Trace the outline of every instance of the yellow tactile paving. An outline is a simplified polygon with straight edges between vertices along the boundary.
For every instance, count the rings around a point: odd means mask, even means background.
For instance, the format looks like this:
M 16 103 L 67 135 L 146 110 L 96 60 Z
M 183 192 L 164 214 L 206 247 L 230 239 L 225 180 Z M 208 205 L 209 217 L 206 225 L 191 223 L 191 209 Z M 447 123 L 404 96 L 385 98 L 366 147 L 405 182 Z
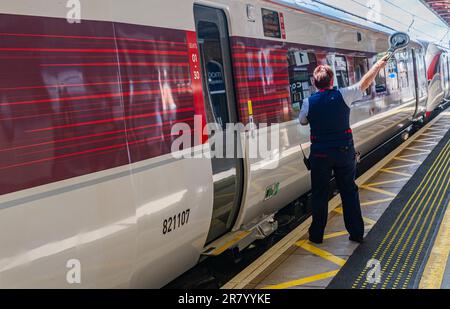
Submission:
M 414 222 L 407 219 L 412 211 L 414 215 L 423 215 L 423 213 L 418 214 L 420 208 L 416 207 L 408 207 L 408 205 L 414 204 L 420 196 L 422 196 L 422 200 L 427 195 L 420 195 L 427 189 L 427 184 L 440 174 L 435 174 L 434 177 L 424 177 L 421 183 L 404 208 L 396 221 L 391 227 L 383 240 L 373 255 L 373 257 L 384 261 L 387 256 L 389 257 L 383 265 L 382 272 L 385 274 L 388 267 L 394 261 L 394 266 L 391 271 L 387 276 L 388 280 L 392 276 L 393 272 L 398 266 L 400 260 L 403 256 L 405 252 L 407 242 L 401 241 L 406 237 L 410 238 L 418 233 L 409 232 L 407 237 L 406 233 Z M 444 154 L 447 154 L 446 149 L 444 149 L 434 164 L 427 173 L 427 175 L 432 175 L 436 170 L 442 161 Z M 360 278 L 355 282 L 354 287 L 358 285 L 364 277 L 367 270 L 360 274 Z M 394 243 L 394 241 L 399 233 L 401 232 L 400 239 Z M 362 283 L 363 288 L 367 286 L 367 281 Z M 406 224 L 406 228 L 398 228 L 403 225 Z M 401 252 L 396 255 L 391 253 L 394 252 Z M 392 260 L 394 256 L 396 257 L 396 261 Z M 431 197 L 431 193 L 427 196 Z M 387 242 L 387 247 L 384 246 Z M 400 247 L 403 243 L 404 246 Z
M 443 282 L 444 276 L 450 253 L 450 202 L 445 214 L 438 234 L 434 245 L 423 274 L 419 287 L 421 289 L 437 289 L 441 288 Z

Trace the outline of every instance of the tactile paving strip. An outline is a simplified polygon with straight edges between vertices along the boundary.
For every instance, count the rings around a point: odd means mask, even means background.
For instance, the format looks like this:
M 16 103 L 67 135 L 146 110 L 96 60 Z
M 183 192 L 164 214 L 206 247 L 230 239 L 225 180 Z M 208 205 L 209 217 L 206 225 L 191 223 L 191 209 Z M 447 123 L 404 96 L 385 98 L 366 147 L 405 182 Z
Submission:
M 354 288 L 358 289 L 371 288 L 393 289 L 400 288 L 417 288 L 420 280 L 420 275 L 425 264 L 443 215 L 447 207 L 450 196 L 449 188 L 450 178 L 450 132 L 447 133 L 441 142 L 391 204 L 389 208 L 371 231 L 366 239 L 366 243 L 359 247 L 330 285 L 329 288 Z

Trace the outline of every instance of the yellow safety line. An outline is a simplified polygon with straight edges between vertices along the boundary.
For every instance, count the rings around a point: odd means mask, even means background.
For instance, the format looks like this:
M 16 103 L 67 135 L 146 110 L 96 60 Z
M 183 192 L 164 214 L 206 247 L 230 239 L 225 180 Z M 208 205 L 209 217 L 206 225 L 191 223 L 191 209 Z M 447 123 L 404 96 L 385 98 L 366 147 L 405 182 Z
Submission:
M 434 146 L 438 144 L 438 142 L 430 142 L 418 140 L 416 140 L 415 143 L 419 143 L 426 146 Z
M 438 138 L 442 138 L 443 136 L 444 135 L 439 135 L 431 133 L 423 133 L 422 136 L 430 136 Z
M 436 159 L 432 166 L 429 170 L 427 174 L 422 180 L 420 184 L 405 206 L 402 211 L 398 216 L 395 222 L 391 227 L 381 243 L 372 257 L 375 258 L 383 247 L 386 242 L 389 241 L 388 246 L 383 252 L 382 256 L 378 260 L 383 260 L 388 250 L 391 246 L 395 238 L 400 231 L 402 226 L 409 215 L 414 208 L 415 210 L 413 215 L 414 217 L 419 208 L 410 206 L 415 203 L 424 190 L 431 178 L 431 174 L 435 171 L 442 161 L 443 155 L 448 147 L 448 143 L 447 145 Z M 364 269 L 358 277 L 353 286 L 354 288 L 362 280 L 368 269 Z M 363 287 L 367 286 L 367 282 L 363 282 Z M 385 263 L 383 268 L 385 271 L 387 266 Z M 406 233 L 407 228 L 403 229 L 403 233 Z M 395 229 L 394 235 L 392 235 Z
M 404 149 L 411 150 L 425 152 L 430 151 L 430 149 L 426 149 L 417 147 L 408 147 Z
M 237 243 L 241 240 L 248 236 L 251 232 L 247 231 L 243 231 L 239 233 L 229 241 L 227 242 L 222 246 L 212 251 L 211 255 L 216 256 L 221 254 L 231 247 L 232 246 Z
M 441 138 L 435 137 L 425 137 L 427 138 L 423 138 L 421 139 L 416 141 L 428 142 L 432 142 L 431 143 L 437 142 L 435 141 Z
M 387 168 L 390 170 L 394 170 L 410 167 L 416 166 L 422 164 L 420 163 L 412 163 L 410 164 L 394 166 Z
M 268 286 L 263 288 L 264 289 L 285 289 L 293 287 L 300 286 L 310 283 L 334 277 L 338 274 L 339 270 L 319 274 L 308 277 L 287 282 L 275 285 Z
M 324 236 L 324 240 L 326 240 L 339 237 L 348 235 L 348 232 L 346 231 L 340 231 L 342 232 L 337 232 L 328 234 Z
M 395 199 L 393 198 L 386 198 L 388 199 L 383 199 L 367 202 L 365 202 L 361 203 L 361 206 L 370 206 L 379 204 L 383 203 L 390 202 Z
M 365 217 L 363 217 L 364 222 L 370 225 L 375 225 L 377 222 L 369 218 Z M 339 208 L 334 209 L 334 213 L 335 212 L 339 214 L 343 215 L 343 208 L 341 207 L 337 207 Z
M 374 186 L 377 186 L 386 184 L 390 184 L 400 182 L 408 181 L 411 178 L 402 178 L 400 179 L 392 180 L 380 182 L 374 183 L 369 183 L 364 185 L 370 187 Z
M 442 129 L 438 128 L 430 128 L 426 131 L 429 132 L 427 131 L 436 132 L 447 132 L 448 129 L 446 128 Z
M 425 138 L 417 139 L 413 142 L 415 143 L 432 144 L 437 144 L 440 142 L 435 140 L 438 140 L 438 138 L 433 138 L 427 137 Z
M 405 158 L 419 156 L 428 155 L 432 152 L 431 151 L 428 151 L 424 152 L 420 152 L 413 154 L 399 156 L 399 158 Z
M 398 157 L 395 157 L 394 160 L 407 162 L 412 163 L 416 163 L 420 164 L 423 162 L 416 160 L 406 159 Z
M 387 169 L 380 169 L 380 172 L 388 173 L 402 176 L 407 177 L 412 177 L 412 175 L 407 173 L 403 173 L 394 171 L 392 171 L 386 168 Z
M 309 242 L 303 240 L 298 242 L 297 241 L 296 246 L 297 246 L 318 256 L 337 265 L 341 266 L 341 267 L 345 265 L 346 261 L 346 260 L 343 259 L 336 256 L 329 252 L 311 245 Z
M 446 211 L 438 234 L 433 248 L 424 271 L 422 278 L 419 285 L 419 289 L 439 289 L 441 288 L 450 252 L 450 202 Z
M 363 185 L 359 187 L 362 189 L 363 189 L 377 193 L 390 196 L 393 197 L 397 196 L 397 194 L 381 189 L 368 186 L 364 185 Z

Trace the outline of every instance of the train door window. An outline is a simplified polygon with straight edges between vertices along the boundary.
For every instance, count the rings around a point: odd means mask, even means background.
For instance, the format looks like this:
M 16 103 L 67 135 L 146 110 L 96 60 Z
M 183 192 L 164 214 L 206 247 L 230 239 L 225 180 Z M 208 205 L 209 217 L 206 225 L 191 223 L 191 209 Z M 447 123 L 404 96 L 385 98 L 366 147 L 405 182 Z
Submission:
M 385 93 L 387 90 L 387 86 L 386 71 L 387 70 L 383 69 L 378 74 L 375 79 L 375 91 L 377 94 L 381 93 Z M 373 58 L 373 65 L 375 65 L 376 61 L 384 55 L 381 54 Z
M 206 115 L 208 123 L 216 123 L 218 128 L 225 128 L 227 124 L 234 124 L 238 122 L 238 118 L 234 98 L 228 28 L 226 16 L 222 10 L 199 5 L 194 6 L 198 44 L 203 77 Z M 236 151 L 240 145 L 239 136 L 235 131 L 234 145 L 228 144 L 226 134 L 213 136 L 216 140 L 222 138 L 222 149 L 211 160 L 212 165 L 214 192 L 213 211 L 210 228 L 207 239 L 208 244 L 231 230 L 237 218 L 243 186 L 243 161 L 237 156 L 233 158 L 226 158 L 227 151 L 232 145 Z M 210 145 L 213 152 L 218 151 L 212 141 Z
M 406 52 L 398 54 L 398 76 L 399 84 L 400 88 L 408 88 L 409 86 L 408 68 L 409 56 L 409 52 Z
M 349 86 L 349 78 L 347 61 L 345 57 L 343 56 L 335 56 L 335 72 L 338 84 L 338 88 L 344 88 Z
M 312 95 L 315 91 L 315 87 L 313 85 L 313 74 L 314 70 L 317 66 L 317 61 L 316 56 L 312 53 L 295 50 L 293 50 L 288 52 L 289 73 L 292 107 L 295 112 L 299 112 L 303 101 L 305 99 Z
M 426 71 L 425 58 L 422 50 L 417 54 L 418 74 L 418 75 L 420 95 L 421 98 L 425 96 L 427 93 L 427 78 Z
M 450 57 L 447 57 L 447 61 L 446 65 L 447 69 L 447 86 L 449 89 L 450 91 Z
M 355 78 L 356 82 L 359 82 L 362 78 L 368 71 L 368 60 L 367 58 L 359 57 L 354 57 L 354 62 Z M 366 95 L 370 95 L 372 90 L 370 87 L 366 90 Z
M 387 78 L 389 86 L 389 90 L 394 91 L 399 89 L 399 85 L 398 70 L 397 62 L 395 58 L 392 58 L 389 62 L 387 66 Z

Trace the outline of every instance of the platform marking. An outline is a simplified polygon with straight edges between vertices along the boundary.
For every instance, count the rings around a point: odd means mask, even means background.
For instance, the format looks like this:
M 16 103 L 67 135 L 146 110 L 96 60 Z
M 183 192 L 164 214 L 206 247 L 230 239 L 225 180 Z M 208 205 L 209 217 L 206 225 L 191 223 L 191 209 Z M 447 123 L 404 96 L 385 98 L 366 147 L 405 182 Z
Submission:
M 417 267 L 418 262 L 419 264 L 419 259 L 420 253 L 424 250 L 425 240 L 429 237 L 433 225 L 431 224 L 426 225 L 426 220 L 422 224 L 421 231 L 419 234 L 421 233 L 423 228 L 427 227 L 425 237 L 423 237 L 420 243 L 419 248 L 416 252 L 413 261 L 412 267 L 408 270 L 407 278 L 404 283 L 402 288 L 405 289 L 408 285 L 412 278 L 413 273 Z M 441 190 L 443 185 L 446 183 L 445 189 L 443 190 L 442 195 L 437 205 L 435 204 L 438 194 L 434 195 L 433 206 L 436 205 L 435 209 L 438 208 L 446 197 L 446 192 L 448 191 L 449 183 L 448 179 L 443 181 L 439 190 Z M 431 221 L 434 222 L 437 216 L 437 211 L 434 211 Z M 449 174 L 448 164 L 450 163 L 450 157 L 447 160 L 447 179 Z M 401 270 L 404 271 L 404 265 Z M 417 245 L 414 243 L 414 247 Z M 409 260 L 409 254 L 408 256 L 408 262 Z M 418 241 L 418 238 L 415 240 Z M 431 206 L 430 209 L 431 212 Z
M 366 190 L 381 194 L 393 197 L 395 197 L 398 195 L 392 192 L 389 192 L 389 191 L 373 187 L 365 185 L 363 185 L 359 188 Z
M 423 151 L 425 152 L 418 152 L 414 154 L 404 155 L 398 157 L 401 158 L 406 158 L 420 156 L 428 155 L 432 152 L 430 151 L 425 151 L 427 152 Z
M 422 164 L 420 163 L 412 163 L 410 164 L 394 166 L 387 168 L 390 170 L 396 170 L 404 168 L 416 166 Z
M 295 244 L 296 246 L 301 248 L 320 257 L 341 267 L 345 265 L 346 261 L 346 260 L 343 259 L 336 256 L 329 252 L 319 248 L 308 242 L 310 241 L 301 240 Z
M 348 235 L 348 232 L 346 231 L 340 231 L 342 232 L 337 232 L 324 235 L 324 240 L 326 240 L 339 237 Z
M 406 177 L 410 177 L 411 179 L 412 175 L 411 174 L 398 172 L 389 170 L 390 169 L 386 168 L 384 169 L 380 169 L 380 172 L 388 173 L 397 175 Z
M 400 182 L 404 182 L 409 180 L 411 178 L 403 178 L 399 179 L 393 180 L 379 182 L 375 183 L 370 183 L 364 185 L 368 187 L 369 187 L 382 185 L 395 183 Z
M 424 152 L 430 151 L 430 153 L 431 153 L 430 149 L 426 149 L 417 147 L 409 147 L 405 148 L 408 150 L 412 150 Z
M 416 140 L 415 143 L 419 143 L 426 146 L 435 146 L 439 143 L 435 142 L 424 141 L 420 140 Z
M 410 163 L 416 163 L 420 164 L 423 162 L 416 160 L 406 159 L 398 157 L 396 157 L 392 160 L 402 161 Z
M 388 232 L 386 236 L 383 240 L 379 247 L 378 246 L 377 250 L 372 257 L 375 257 L 379 252 L 384 244 L 390 236 L 391 232 L 392 233 L 395 225 L 396 228 L 398 225 L 398 221 L 400 220 L 401 216 L 399 216 L 396 221 Z M 353 288 L 356 288 L 357 284 L 361 281 L 363 277 L 366 273 L 367 269 L 364 269 L 358 277 L 353 286 Z M 438 156 L 432 167 L 430 169 L 428 173 L 433 172 L 436 167 L 440 157 Z M 398 227 L 395 234 L 391 239 L 389 246 L 389 248 L 391 244 L 395 237 L 398 233 L 400 229 Z M 382 260 L 387 252 L 387 248 L 382 255 Z M 422 181 L 421 185 L 417 188 L 419 189 L 425 180 L 426 176 Z M 366 282 L 364 283 L 363 284 L 363 288 L 367 286 L 367 282 Z M 414 193 L 413 195 L 408 203 L 414 198 Z M 402 225 L 404 221 L 406 217 L 405 216 L 403 220 L 402 221 Z M 408 215 L 411 210 L 410 208 L 407 214 Z M 403 214 L 404 210 L 405 212 L 406 206 L 402 212 Z
M 310 283 L 315 282 L 326 279 L 335 277 L 339 271 L 340 270 L 337 270 L 320 274 L 319 274 L 308 277 L 279 284 L 265 287 L 262 289 L 287 289 L 292 287 L 301 286 Z
M 212 255 L 216 256 L 221 254 L 224 252 L 233 245 L 237 243 L 241 240 L 248 236 L 251 232 L 247 231 L 242 231 L 235 236 L 229 241 L 222 246 L 212 251 L 211 255 Z
M 404 217 L 394 236 L 392 238 L 384 252 L 381 261 L 389 250 L 390 254 L 386 262 L 383 266 L 382 272 L 384 273 L 394 257 L 394 253 L 397 252 L 412 223 L 415 222 L 414 226 L 412 231 L 409 231 L 407 240 L 403 245 L 399 254 L 396 255 L 397 258 L 390 271 L 386 280 L 382 286 L 383 289 L 385 289 L 394 272 L 397 268 L 403 256 L 407 246 L 414 235 L 417 239 L 420 234 L 414 233 L 416 229 L 420 217 L 422 217 L 426 207 L 420 204 L 433 186 L 429 185 L 431 179 L 433 184 L 437 176 L 435 170 L 442 165 L 444 154 L 448 147 L 448 143 L 447 145 L 440 154 L 437 161 L 439 162 L 434 167 L 433 173 L 428 172 L 415 192 L 402 212 L 409 207 L 408 213 Z M 394 240 L 399 233 L 400 229 L 406 222 L 407 224 L 400 235 L 400 239 L 396 243 L 393 249 L 390 248 Z M 408 218 L 409 214 L 413 208 L 415 209 L 412 215 L 412 218 L 409 218 L 408 222 L 404 221 Z M 419 206 L 413 207 L 421 196 L 422 197 Z M 397 279 L 398 281 L 402 277 L 403 273 L 400 273 Z M 425 194 L 421 195 L 425 189 L 427 189 Z M 412 199 L 415 195 L 415 200 L 411 203 Z M 426 178 L 427 180 L 423 186 L 422 185 Z M 378 285 L 373 285 L 372 289 L 376 287 Z M 420 193 L 416 192 L 421 188 Z M 433 207 L 429 207 L 430 212 Z M 415 218 L 418 213 L 419 217 Z M 406 262 L 404 262 L 404 266 L 406 266 Z M 421 209 L 420 213 L 417 212 Z M 413 248 L 409 251 L 412 252 Z M 395 223 L 393 226 L 397 226 Z M 433 190 L 434 193 L 435 188 Z
M 394 198 L 388 198 L 386 199 L 382 199 L 373 201 L 365 202 L 361 203 L 361 206 L 370 206 L 378 204 L 390 202 L 394 200 Z
M 435 184 L 434 186 L 437 175 L 433 175 L 431 183 L 428 180 L 425 186 L 428 186 L 427 192 L 421 196 L 419 194 L 411 206 L 415 204 L 417 209 L 422 208 L 417 218 L 415 217 L 416 211 L 413 215 L 414 217 L 409 220 L 408 224 L 404 231 L 402 232 L 401 237 L 396 246 L 394 252 L 397 252 L 404 239 L 412 222 L 414 222 L 414 224 L 406 239 L 394 264 L 389 273 L 386 281 L 383 285 L 383 288 L 386 288 L 395 271 L 399 266 L 401 259 L 405 254 L 406 249 L 412 241 L 412 246 L 407 254 L 406 261 L 402 261 L 403 266 L 400 268 L 400 272 L 394 283 L 393 288 L 397 288 L 401 279 L 402 279 L 406 268 L 425 226 L 428 222 L 429 217 L 433 212 L 432 222 L 438 212 L 434 211 L 437 207 L 435 202 L 439 194 L 436 193 L 437 186 Z M 403 286 L 407 285 L 411 277 L 421 249 L 419 248 L 416 252 L 413 264 L 409 271 L 409 275 Z M 439 167 L 440 169 L 448 163 L 448 159 L 444 159 Z M 424 240 L 427 238 L 432 225 L 428 224 L 429 227 L 425 235 Z M 440 175 L 436 183 L 439 184 L 444 173 L 439 173 Z M 433 195 L 434 197 L 433 204 L 428 205 Z M 425 217 L 419 227 L 420 218 L 424 217 L 425 214 Z M 448 150 L 448 143 L 443 152 L 446 153 Z M 444 183 L 441 183 L 438 192 L 440 192 Z
M 445 135 L 441 135 L 430 133 L 423 133 L 422 136 L 429 136 L 437 138 L 443 138 L 444 136 Z
M 436 217 L 438 205 L 435 202 L 442 189 L 443 183 L 441 183 L 437 193 L 435 192 L 437 187 L 430 184 L 428 190 L 432 188 L 431 194 L 425 194 L 421 199 L 417 207 L 422 207 L 422 209 L 418 216 L 414 221 L 414 225 L 401 249 L 396 261 L 390 271 L 388 277 L 388 281 L 391 279 L 396 269 L 399 268 L 401 259 L 405 254 L 408 245 L 412 242 L 412 246 L 406 256 L 406 261 L 402 261 L 403 266 L 400 268 L 400 272 L 395 281 L 394 282 L 393 289 L 397 288 L 405 273 L 406 267 L 411 258 L 412 254 L 415 252 L 412 266 L 409 270 L 407 278 L 405 281 L 403 286 L 407 286 L 407 285 L 411 279 L 416 264 L 417 264 L 419 255 L 422 251 L 423 246 L 421 246 L 415 251 L 419 239 L 423 232 L 425 225 L 429 225 L 424 237 L 424 241 L 428 237 L 431 230 L 432 224 L 428 224 L 428 219 L 432 213 L 434 213 L 431 218 L 432 223 Z M 404 237 L 406 237 L 407 230 L 406 229 L 397 245 L 398 248 L 402 242 Z M 434 196 L 433 204 L 429 205 L 432 196 Z M 422 218 L 422 222 L 419 227 L 420 218 Z M 387 288 L 387 282 L 382 287 Z M 440 182 L 442 175 L 439 178 L 438 183 Z M 428 197 L 424 204 L 424 199 L 428 196 Z M 415 198 L 417 203 L 419 197 Z M 436 178 L 435 176 L 433 179 L 433 183 Z
M 367 224 L 371 226 L 375 225 L 376 223 L 377 222 L 369 218 L 365 217 L 363 217 L 363 221 Z M 343 215 L 343 208 L 341 207 L 337 207 L 339 208 L 334 209 L 334 212 L 339 213 L 337 214 Z
M 440 140 L 443 138 L 441 137 L 442 138 L 434 137 L 425 137 L 427 138 L 423 138 L 421 139 L 416 141 L 429 142 L 433 143 L 437 141 L 435 140 Z
M 382 261 L 386 255 L 388 250 L 391 246 L 395 238 L 398 234 L 400 230 L 400 226 L 404 224 L 407 218 L 411 211 L 415 208 L 417 213 L 418 209 L 419 208 L 410 206 L 410 204 L 413 200 L 413 199 L 421 194 L 425 188 L 424 183 L 427 179 L 427 181 L 425 185 L 429 182 L 430 178 L 426 176 L 432 175 L 436 169 L 442 158 L 445 151 L 442 151 L 435 161 L 425 177 L 423 179 L 421 183 L 404 208 L 386 235 L 382 242 L 378 247 L 376 251 L 372 256 L 373 258 L 377 257 L 385 243 L 389 240 L 388 246 L 384 251 L 382 255 L 378 260 Z M 356 288 L 366 273 L 368 269 L 364 269 L 353 285 L 353 288 Z M 363 282 L 363 288 L 367 286 L 367 282 Z M 383 269 L 386 270 L 387 266 L 388 265 L 384 265 Z M 406 234 L 406 228 L 402 231 Z M 393 236 L 390 235 L 394 232 L 395 227 L 395 232 Z M 390 251 L 392 259 L 393 252 Z M 420 193 L 418 195 L 419 189 L 421 189 Z M 443 148 L 446 150 L 447 146 Z M 411 220 L 408 221 L 411 222 Z
M 421 280 L 419 286 L 420 289 L 437 289 L 441 288 L 450 252 L 450 203 L 449 203 L 439 230 L 439 232 L 427 263 Z

